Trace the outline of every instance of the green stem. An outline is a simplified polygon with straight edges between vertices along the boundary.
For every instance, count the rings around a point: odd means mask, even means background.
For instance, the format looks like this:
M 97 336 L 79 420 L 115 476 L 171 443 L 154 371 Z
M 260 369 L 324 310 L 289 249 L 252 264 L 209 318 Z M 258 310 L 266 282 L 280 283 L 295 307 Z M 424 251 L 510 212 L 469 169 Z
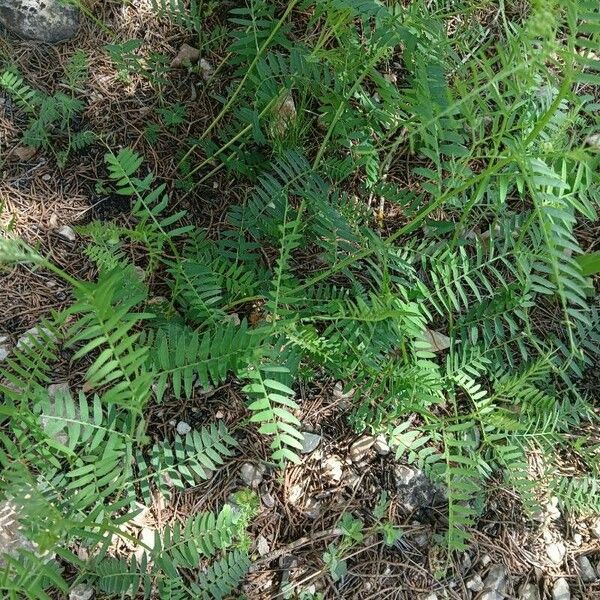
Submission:
M 235 101 L 242 90 L 248 78 L 258 63 L 264 53 L 276 35 L 299 0 L 291 0 L 285 10 L 282 16 L 277 23 L 266 40 L 257 52 L 253 60 L 231 96 L 218 114 L 201 136 L 200 139 L 205 139 L 208 135 L 222 119 L 227 113 Z M 178 168 L 198 146 L 198 144 L 194 144 L 179 162 Z

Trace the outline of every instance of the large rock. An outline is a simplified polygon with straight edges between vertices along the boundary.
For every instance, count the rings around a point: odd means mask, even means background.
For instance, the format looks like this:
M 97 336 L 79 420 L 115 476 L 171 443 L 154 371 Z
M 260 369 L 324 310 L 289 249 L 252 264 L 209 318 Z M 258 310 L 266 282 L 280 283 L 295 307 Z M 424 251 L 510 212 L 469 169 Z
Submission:
M 442 490 L 435 485 L 420 469 L 403 465 L 396 465 L 393 472 L 395 481 L 398 502 L 401 508 L 406 512 L 411 512 L 420 509 L 431 507 L 439 503 L 442 495 Z
M 22 552 L 32 553 L 45 560 L 51 560 L 54 555 L 48 552 L 40 553 L 36 543 L 29 540 L 23 532 L 19 517 L 20 509 L 18 504 L 10 500 L 5 500 L 0 502 L 0 569 L 6 566 L 6 555 L 16 558 Z
M 48 43 L 54 43 L 72 38 L 77 32 L 79 25 L 79 11 L 73 6 L 68 6 L 57 0 L 0 0 L 0 23 L 8 30 L 20 37 Z
M 506 568 L 502 565 L 497 565 L 491 567 L 484 581 L 484 592 L 477 598 L 480 600 L 504 600 L 507 596 L 507 590 L 509 582 L 509 576 Z

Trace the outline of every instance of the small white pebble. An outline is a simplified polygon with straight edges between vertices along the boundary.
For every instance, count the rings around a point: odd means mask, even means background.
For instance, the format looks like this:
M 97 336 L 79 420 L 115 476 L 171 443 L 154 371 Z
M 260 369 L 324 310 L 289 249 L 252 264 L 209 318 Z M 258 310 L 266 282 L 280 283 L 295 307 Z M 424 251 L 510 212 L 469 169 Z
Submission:
M 71 242 L 75 242 L 76 238 L 76 234 L 72 228 L 68 226 L 61 226 L 56 232 L 59 237 L 66 241 Z
M 7 358 L 10 352 L 10 348 L 8 336 L 0 335 L 0 363 Z
M 484 567 L 485 567 L 490 564 L 492 559 L 491 558 L 488 554 L 485 554 L 481 556 L 480 560 L 480 564 Z
M 264 536 L 260 535 L 259 535 L 257 539 L 257 545 L 256 543 L 258 553 L 261 557 L 266 555 L 269 553 L 270 549 L 269 544 L 267 540 Z
M 187 434 L 192 430 L 191 426 L 187 423 L 183 421 L 179 421 L 181 422 L 178 422 L 176 427 L 177 433 L 183 436 Z
M 552 595 L 553 600 L 570 600 L 571 596 L 569 586 L 567 582 L 564 578 L 558 578 L 553 586 Z
M 546 545 L 546 553 L 551 562 L 556 565 L 560 564 L 563 560 L 566 554 L 566 549 L 565 545 L 561 542 L 557 542 Z
M 384 435 L 381 434 L 377 436 L 373 445 L 373 448 L 378 455 L 385 456 L 390 453 L 390 448 L 388 444 Z
M 477 574 L 467 581 L 466 586 L 468 589 L 474 592 L 481 592 L 484 588 L 484 584 L 482 579 L 480 575 Z

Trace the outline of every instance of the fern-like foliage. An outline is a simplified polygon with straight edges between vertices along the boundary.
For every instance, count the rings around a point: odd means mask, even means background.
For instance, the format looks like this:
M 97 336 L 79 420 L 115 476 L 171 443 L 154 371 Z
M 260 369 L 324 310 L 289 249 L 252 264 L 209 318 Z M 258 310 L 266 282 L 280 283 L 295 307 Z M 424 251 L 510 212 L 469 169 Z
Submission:
M 276 378 L 289 374 L 289 370 L 284 367 L 268 364 L 264 364 L 254 369 L 245 371 L 245 376 L 251 381 L 242 389 L 252 400 L 248 407 L 253 413 L 250 421 L 261 424 L 258 431 L 272 438 L 271 447 L 273 451 L 272 456 L 273 460 L 282 463 L 287 460 L 294 462 L 299 462 L 298 454 L 294 451 L 302 448 L 301 440 L 303 435 L 299 432 L 300 422 L 294 413 L 299 407 L 293 399 L 294 391 Z
M 75 131 L 74 123 L 85 107 L 84 103 L 73 95 L 57 92 L 52 95 L 45 94 L 30 87 L 17 71 L 7 70 L 0 74 L 0 88 L 10 95 L 20 109 L 25 112 L 29 120 L 22 141 L 25 145 L 36 148 L 43 148 L 55 154 L 59 167 L 64 167 L 71 155 L 93 144 L 96 140 L 96 135 L 91 131 L 87 130 Z M 67 68 L 65 84 L 71 88 L 81 83 L 87 72 L 86 65 L 87 58 L 84 53 L 78 52 L 72 59 Z
M 213 563 L 202 575 L 199 581 L 193 588 L 196 597 L 208 600 L 214 599 L 221 600 L 227 597 L 232 591 L 238 587 L 242 579 L 250 568 L 250 559 L 246 552 L 237 550 L 228 553 L 220 560 Z
M 157 582 L 162 597 L 180 599 L 203 598 L 209 600 L 225 598 L 236 588 L 250 567 L 250 560 L 246 552 L 239 549 L 226 550 L 243 534 L 243 526 L 229 505 L 225 506 L 219 514 L 205 513 L 187 521 L 183 527 L 175 526 L 156 533 L 152 549 L 142 553 L 139 561 L 134 557 L 129 560 L 113 558 L 102 558 L 96 561 L 92 569 L 99 588 L 110 596 L 134 595 L 138 594 L 145 599 L 151 597 L 153 582 Z M 216 556 L 208 565 L 205 560 Z
M 174 326 L 159 330 L 156 335 L 152 356 L 155 367 L 156 386 L 155 391 L 158 401 L 162 399 L 168 386 L 177 398 L 182 397 L 191 398 L 195 381 L 204 387 L 221 383 L 229 373 L 238 371 L 250 361 L 262 339 L 250 331 L 245 321 L 238 326 L 229 321 L 214 331 L 209 331 L 201 335 L 186 328 Z
M 153 262 L 158 260 L 165 244 L 172 244 L 172 240 L 178 236 L 190 231 L 190 227 L 178 224 L 185 215 L 185 210 L 172 214 L 165 214 L 169 201 L 168 196 L 165 192 L 166 184 L 161 184 L 152 189 L 153 175 L 149 174 L 142 178 L 137 177 L 136 174 L 144 159 L 129 148 L 123 148 L 116 155 L 111 152 L 107 153 L 105 157 L 110 178 L 115 184 L 117 194 L 135 198 L 131 213 L 140 220 L 132 236 L 143 241 L 151 252 L 150 257 Z
M 239 534 L 239 514 L 234 511 L 230 505 L 225 505 L 218 515 L 210 512 L 201 513 L 192 517 L 182 526 L 177 522 L 171 527 L 167 527 L 158 538 L 158 543 L 153 550 L 161 555 L 161 568 L 167 571 L 180 567 L 192 569 L 196 568 L 204 558 L 209 558 L 232 545 L 235 539 Z M 166 560 L 170 561 L 168 568 L 164 566 Z
M 203 24 L 201 10 L 202 3 L 195 0 L 189 0 L 189 2 L 184 2 L 184 0 L 152 0 L 152 6 L 159 16 L 168 18 L 188 30 L 200 33 Z
M 74 358 L 79 359 L 97 350 L 100 352 L 86 372 L 87 388 L 92 389 L 103 390 L 103 400 L 108 403 L 126 407 L 139 413 L 149 398 L 152 377 L 147 368 L 148 356 L 148 348 L 137 344 L 141 333 L 135 331 L 136 326 L 151 315 L 131 311 L 142 298 L 140 297 L 124 300 L 118 296 L 118 286 L 122 276 L 122 272 L 114 272 L 101 276 L 97 283 L 82 284 L 75 303 L 69 310 L 69 314 L 78 315 L 78 320 L 70 329 L 68 335 L 68 344 L 75 348 Z
M 150 481 L 153 480 L 156 485 L 167 497 L 170 493 L 168 483 L 180 489 L 195 485 L 209 478 L 211 472 L 224 464 L 226 458 L 233 455 L 232 448 L 236 447 L 237 443 L 223 424 L 219 424 L 193 431 L 183 437 L 178 435 L 173 442 L 165 441 L 156 443 L 151 450 L 150 459 L 151 475 L 148 475 L 147 466 L 142 456 L 138 455 L 138 464 L 141 470 L 142 477 L 140 482 L 144 496 L 149 500 L 150 494 Z

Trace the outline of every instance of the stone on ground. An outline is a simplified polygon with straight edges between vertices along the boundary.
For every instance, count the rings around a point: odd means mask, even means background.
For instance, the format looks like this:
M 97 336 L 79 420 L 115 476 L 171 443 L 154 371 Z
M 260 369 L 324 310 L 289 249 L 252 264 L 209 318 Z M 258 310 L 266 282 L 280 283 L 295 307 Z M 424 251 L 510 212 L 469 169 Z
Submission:
M 264 474 L 266 469 L 263 465 L 254 464 L 250 463 L 244 463 L 241 468 L 240 472 L 240 476 L 243 482 L 248 486 L 255 488 L 259 486 L 263 479 Z
M 35 544 L 26 538 L 22 532 L 22 528 L 19 522 L 19 510 L 17 505 L 9 500 L 0 501 L 0 568 L 5 566 L 5 560 L 4 555 L 15 557 L 22 551 L 32 553 L 36 553 L 37 548 Z
M 342 479 L 343 473 L 343 464 L 340 458 L 336 455 L 332 455 L 327 458 L 323 463 L 323 473 L 325 477 L 331 480 L 335 483 L 339 483 Z
M 480 575 L 476 574 L 467 581 L 466 584 L 467 589 L 471 590 L 471 591 L 476 593 L 482 591 L 484 588 L 484 584 L 482 579 Z
M 552 592 L 552 600 L 570 600 L 571 596 L 569 586 L 567 582 L 564 578 L 558 578 L 554 584 Z
M 551 543 L 546 546 L 546 553 L 551 562 L 555 564 L 560 564 L 564 558 L 566 554 L 566 549 L 565 545 L 561 542 L 557 542 L 555 543 Z
M 503 565 L 496 565 L 491 567 L 484 581 L 484 591 L 479 600 L 502 600 L 506 597 L 506 593 L 509 581 L 508 577 L 508 573 L 506 569 Z
M 590 561 L 587 557 L 582 555 L 577 558 L 577 562 L 579 567 L 580 575 L 583 582 L 587 583 L 591 583 L 597 580 L 597 575 L 595 570 Z
M 0 0 L 0 22 L 7 30 L 20 37 L 47 43 L 54 43 L 70 39 L 77 33 L 79 26 L 79 10 L 73 6 L 68 6 L 58 0 Z
M 184 436 L 188 434 L 191 430 L 192 429 L 190 425 L 187 422 L 183 421 L 179 421 L 176 426 L 176 430 L 178 434 Z
M 95 592 L 93 588 L 89 587 L 84 584 L 76 584 L 71 590 L 69 594 L 69 600 L 91 600 L 95 597 Z
M 438 490 L 431 480 L 419 469 L 403 465 L 397 465 L 394 469 L 394 476 L 399 505 L 406 511 L 409 512 L 419 509 L 433 506 L 436 502 L 436 497 L 438 494 Z
M 8 336 L 4 335 L 0 335 L 0 362 L 4 361 L 8 356 L 10 352 L 10 341 Z
M 320 444 L 322 439 L 320 435 L 305 431 L 301 433 L 303 437 L 301 441 L 302 447 L 303 448 L 299 451 L 303 454 L 309 454 L 313 452 Z
M 380 433 L 375 439 L 373 446 L 373 448 L 377 454 L 381 456 L 387 456 L 390 452 L 390 448 L 384 435 Z
M 350 448 L 349 453 L 350 460 L 354 463 L 360 463 L 368 459 L 370 450 L 375 442 L 375 438 L 371 436 L 362 436 L 352 444 Z
M 17 341 L 16 348 L 18 349 L 22 349 L 26 347 L 34 347 L 45 339 L 54 340 L 55 338 L 54 334 L 48 329 L 44 327 L 39 327 L 35 326 L 27 330 Z
M 75 232 L 70 226 L 66 225 L 59 228 L 56 232 L 59 237 L 63 240 L 69 242 L 76 242 L 77 237 Z
M 519 594 L 519 600 L 541 600 L 539 591 L 538 586 L 532 583 L 527 583 L 520 587 Z

